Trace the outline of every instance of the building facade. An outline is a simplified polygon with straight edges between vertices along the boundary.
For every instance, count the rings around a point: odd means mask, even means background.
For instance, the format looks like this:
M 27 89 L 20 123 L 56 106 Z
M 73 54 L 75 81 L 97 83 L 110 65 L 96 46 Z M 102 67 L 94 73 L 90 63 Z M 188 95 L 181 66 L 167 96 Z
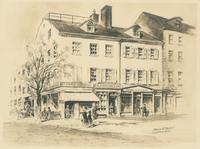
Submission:
M 84 109 L 91 109 L 95 106 L 99 115 L 112 116 L 121 116 L 125 115 L 130 116 L 141 114 L 141 107 L 145 104 L 150 114 L 160 114 L 168 112 L 172 109 L 168 104 L 170 98 L 178 98 L 178 96 L 173 96 L 174 92 L 170 92 L 169 84 L 171 75 L 170 71 L 177 74 L 176 79 L 176 86 L 181 87 L 182 75 L 181 65 L 183 58 L 183 53 L 184 49 L 175 47 L 169 47 L 173 45 L 167 43 L 168 38 L 171 34 L 172 30 L 158 31 L 154 34 L 144 29 L 145 19 L 151 21 L 143 13 L 139 18 L 134 25 L 128 28 L 114 27 L 112 24 L 112 7 L 107 5 L 101 9 L 100 15 L 95 12 L 89 17 L 83 17 L 54 13 L 50 13 L 44 17 L 38 31 L 35 42 L 44 46 L 43 48 L 49 49 L 47 55 L 53 59 L 57 52 L 65 51 L 67 54 L 66 59 L 68 63 L 58 78 L 51 81 L 49 86 L 44 89 L 42 95 L 42 109 L 49 106 L 54 111 L 60 112 L 62 118 L 65 118 L 65 108 L 69 107 L 71 117 L 79 118 Z M 170 60 L 165 58 L 167 54 L 171 54 L 169 49 L 176 49 L 177 64 L 176 69 L 174 64 L 170 64 Z M 184 47 L 178 44 L 183 44 L 182 32 L 177 38 L 177 44 L 172 46 Z

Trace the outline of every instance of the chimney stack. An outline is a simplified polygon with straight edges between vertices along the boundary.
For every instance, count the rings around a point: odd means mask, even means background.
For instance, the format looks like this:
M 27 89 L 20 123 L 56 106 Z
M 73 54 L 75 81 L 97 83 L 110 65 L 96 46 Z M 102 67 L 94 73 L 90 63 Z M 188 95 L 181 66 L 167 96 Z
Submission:
M 110 29 L 112 28 L 112 6 L 105 5 L 101 10 L 101 25 L 102 25 L 107 28 Z

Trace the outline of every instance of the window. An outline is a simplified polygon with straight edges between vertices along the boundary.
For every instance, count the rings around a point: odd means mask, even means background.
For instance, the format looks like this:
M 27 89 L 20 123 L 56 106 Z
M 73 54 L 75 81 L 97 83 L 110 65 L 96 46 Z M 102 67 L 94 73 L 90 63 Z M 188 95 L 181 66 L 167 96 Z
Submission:
M 14 86 L 14 93 L 16 93 L 16 86 Z
M 49 29 L 48 32 L 48 41 L 51 37 L 51 29 Z
M 182 86 L 182 72 L 178 72 L 178 85 L 181 86 Z
M 112 80 L 112 70 L 110 69 L 106 69 L 105 74 L 106 83 L 108 81 L 110 81 Z
M 105 45 L 105 56 L 112 56 L 113 54 L 113 46 L 111 45 Z
M 180 35 L 178 38 L 178 45 L 182 45 L 182 37 Z
M 138 58 L 142 58 L 143 56 L 143 49 L 142 48 L 138 48 Z
M 172 44 L 173 42 L 173 35 L 170 34 L 169 37 L 169 44 Z
M 90 32 L 94 32 L 94 26 L 93 22 L 89 21 L 87 24 L 87 31 Z
M 142 75 L 143 77 L 142 70 L 138 70 L 138 83 L 141 83 L 143 78 Z
M 96 73 L 96 69 L 94 68 L 90 68 L 90 81 L 93 82 L 91 81 L 96 81 L 97 77 L 96 79 L 97 76 Z
M 169 71 L 168 74 L 168 83 L 172 83 L 173 81 L 173 72 Z
M 155 58 L 155 49 L 150 49 L 150 58 L 153 59 Z
M 130 57 L 131 55 L 131 47 L 129 46 L 125 46 L 125 57 Z
M 31 92 L 30 91 L 30 87 L 27 87 L 27 93 Z
M 125 77 L 126 81 L 125 79 L 126 83 L 129 83 L 131 78 L 131 70 L 130 69 L 126 69 L 125 72 Z
M 25 75 L 25 70 L 23 68 L 22 72 L 22 75 Z
M 21 85 L 19 85 L 19 89 L 18 87 L 19 92 L 21 92 Z
M 50 48 L 47 52 L 47 53 L 50 58 L 51 54 L 51 52 Z
M 183 59 L 183 52 L 182 51 L 178 51 L 178 62 L 181 62 Z
M 97 51 L 98 53 L 97 48 L 97 44 L 93 43 L 90 43 L 90 55 L 98 55 L 98 54 Z
M 72 54 L 75 55 L 80 55 L 80 47 L 81 43 L 79 42 L 72 42 Z
M 27 88 L 23 87 L 22 92 L 24 95 L 25 93 L 25 89 Z
M 16 82 L 16 78 L 14 76 L 14 84 Z
M 169 50 L 171 51 L 168 51 L 168 61 L 173 61 L 173 51 Z

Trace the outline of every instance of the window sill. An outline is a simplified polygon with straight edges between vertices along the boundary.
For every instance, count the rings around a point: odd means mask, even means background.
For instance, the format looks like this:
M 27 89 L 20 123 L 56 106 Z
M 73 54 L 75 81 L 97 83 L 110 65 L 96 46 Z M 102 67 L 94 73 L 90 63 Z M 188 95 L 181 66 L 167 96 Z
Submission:
M 88 56 L 97 57 L 100 55 L 95 55 L 91 54 Z

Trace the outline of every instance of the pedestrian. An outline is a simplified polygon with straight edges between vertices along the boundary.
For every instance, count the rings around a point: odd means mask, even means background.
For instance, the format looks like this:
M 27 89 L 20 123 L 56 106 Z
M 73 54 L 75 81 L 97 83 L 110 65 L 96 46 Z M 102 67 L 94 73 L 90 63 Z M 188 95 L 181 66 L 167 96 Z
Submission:
M 45 107 L 44 106 L 44 110 L 42 112 L 42 118 L 45 122 L 47 119 L 47 111 Z
M 69 105 L 67 105 L 65 109 L 65 118 L 68 118 L 66 119 L 70 118 L 70 116 Z
M 93 123 L 91 111 L 89 111 L 88 114 L 87 119 L 88 117 L 88 122 L 89 126 L 92 126 L 92 122 Z
M 83 114 L 83 121 L 84 125 L 87 125 L 88 123 L 88 118 L 86 109 L 84 109 L 82 116 Z
M 50 120 L 51 118 L 51 111 L 50 107 L 48 107 L 47 116 L 47 120 Z
M 147 109 L 146 104 L 144 104 L 143 109 L 143 117 L 147 117 Z

